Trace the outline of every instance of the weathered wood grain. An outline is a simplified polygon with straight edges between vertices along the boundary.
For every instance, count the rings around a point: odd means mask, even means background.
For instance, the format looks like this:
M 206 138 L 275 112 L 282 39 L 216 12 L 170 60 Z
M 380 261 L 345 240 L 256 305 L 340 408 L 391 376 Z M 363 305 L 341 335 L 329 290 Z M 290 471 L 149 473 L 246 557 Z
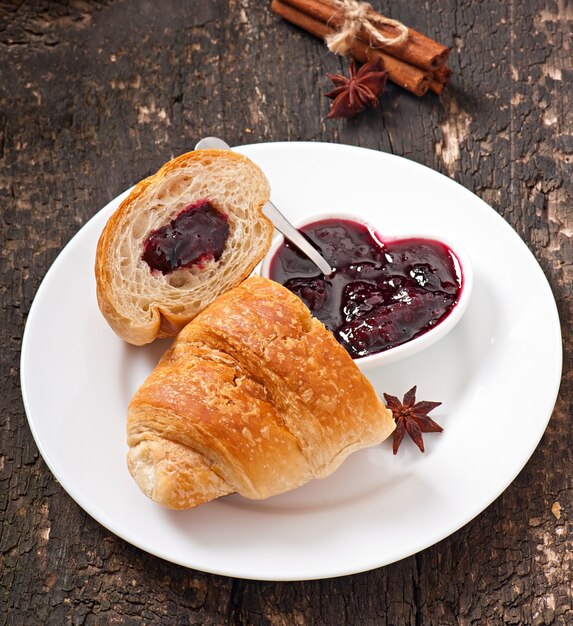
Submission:
M 573 510 L 572 358 L 573 248 L 573 8 L 569 1 L 440 0 L 418 3 L 384 2 L 385 12 L 452 46 L 453 83 L 440 100 L 431 94 L 420 100 L 390 85 L 381 108 L 352 121 L 326 121 L 326 72 L 339 72 L 344 65 L 319 42 L 276 18 L 263 0 L 72 1 L 61 3 L 0 1 L 0 151 L 1 253 L 0 454 L 0 624 L 13 626 L 122 624 L 383 625 L 573 624 L 571 515 Z M 113 197 L 206 134 L 222 135 L 232 144 L 281 140 L 313 140 L 342 142 L 400 154 L 447 174 L 486 200 L 515 227 L 542 265 L 556 296 L 562 321 L 565 352 L 563 385 L 553 418 L 537 451 L 511 487 L 479 517 L 449 538 L 411 558 L 379 570 L 339 579 L 299 583 L 257 583 L 203 574 L 166 563 L 124 543 L 93 521 L 63 491 L 40 458 L 26 423 L 19 387 L 19 353 L 25 320 L 37 287 L 54 258 L 79 227 Z

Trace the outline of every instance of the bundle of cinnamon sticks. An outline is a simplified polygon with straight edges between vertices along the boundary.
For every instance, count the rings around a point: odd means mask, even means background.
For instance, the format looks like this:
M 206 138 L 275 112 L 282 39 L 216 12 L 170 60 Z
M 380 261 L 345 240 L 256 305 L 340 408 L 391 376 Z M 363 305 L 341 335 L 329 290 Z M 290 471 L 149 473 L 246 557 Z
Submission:
M 441 94 L 448 82 L 452 71 L 446 64 L 450 52 L 449 48 L 410 28 L 406 40 L 396 45 L 380 45 L 372 43 L 372 38 L 364 28 L 359 31 L 350 44 L 347 54 L 362 63 L 380 58 L 387 72 L 389 79 L 417 96 L 423 96 L 429 89 L 437 94 Z M 325 39 L 341 30 L 344 26 L 346 16 L 342 3 L 329 0 L 272 0 L 271 8 L 273 12 L 317 37 Z M 391 38 L 394 34 L 392 25 L 377 24 L 376 28 L 385 36 Z

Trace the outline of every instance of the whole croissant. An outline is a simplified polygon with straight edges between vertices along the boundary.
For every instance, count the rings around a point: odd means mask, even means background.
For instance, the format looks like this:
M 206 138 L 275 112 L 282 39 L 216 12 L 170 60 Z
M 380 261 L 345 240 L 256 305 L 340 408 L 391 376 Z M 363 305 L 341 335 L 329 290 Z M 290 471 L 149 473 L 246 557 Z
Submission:
M 128 469 L 144 493 L 155 501 L 173 509 L 190 508 L 235 491 L 246 498 L 259 499 L 278 494 L 332 473 L 351 452 L 382 442 L 395 429 L 391 415 L 348 354 L 318 320 L 314 319 L 302 301 L 281 285 L 263 278 L 253 277 L 220 297 L 184 328 L 131 401 L 128 414 Z

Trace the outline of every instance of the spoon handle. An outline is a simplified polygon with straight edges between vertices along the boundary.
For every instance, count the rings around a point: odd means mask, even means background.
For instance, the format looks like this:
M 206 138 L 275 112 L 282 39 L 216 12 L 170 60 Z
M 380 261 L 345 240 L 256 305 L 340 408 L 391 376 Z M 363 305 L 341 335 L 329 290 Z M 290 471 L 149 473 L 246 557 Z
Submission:
M 264 204 L 263 211 L 266 216 L 270 219 L 277 230 L 311 260 L 315 263 L 322 273 L 326 276 L 332 274 L 333 270 L 325 259 L 320 254 L 309 242 L 287 219 L 271 201 Z
M 198 142 L 195 147 L 195 150 L 208 149 L 231 150 L 231 147 L 223 140 L 219 138 L 215 137 L 205 137 Z
M 325 259 L 320 254 L 288 220 L 270 200 L 263 208 L 263 211 L 279 232 L 309 258 L 313 261 L 324 275 L 332 274 L 333 270 Z M 194 149 L 212 149 L 231 150 L 230 146 L 221 139 L 214 137 L 208 137 L 199 141 Z

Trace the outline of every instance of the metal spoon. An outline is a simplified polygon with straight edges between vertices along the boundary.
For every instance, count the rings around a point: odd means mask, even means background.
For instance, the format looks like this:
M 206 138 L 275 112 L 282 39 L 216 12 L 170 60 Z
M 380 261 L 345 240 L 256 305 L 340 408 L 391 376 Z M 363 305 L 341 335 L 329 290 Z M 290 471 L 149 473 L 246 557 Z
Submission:
M 315 263 L 322 273 L 327 276 L 333 273 L 333 270 L 325 259 L 320 254 L 301 234 L 288 220 L 270 200 L 263 208 L 263 212 L 271 220 L 276 229 L 311 260 Z M 210 149 L 231 150 L 230 146 L 221 139 L 214 137 L 206 137 L 196 144 L 195 149 Z

